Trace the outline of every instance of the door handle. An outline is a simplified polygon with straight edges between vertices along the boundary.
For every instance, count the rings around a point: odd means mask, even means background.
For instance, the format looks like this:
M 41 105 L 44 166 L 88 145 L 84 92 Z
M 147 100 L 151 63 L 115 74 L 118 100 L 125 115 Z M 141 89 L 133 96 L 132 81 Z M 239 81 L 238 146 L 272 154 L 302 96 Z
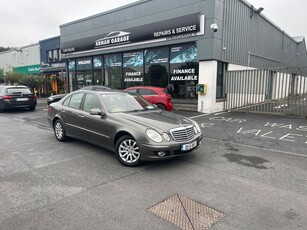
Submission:
M 79 117 L 83 118 L 84 116 L 82 114 L 78 114 Z

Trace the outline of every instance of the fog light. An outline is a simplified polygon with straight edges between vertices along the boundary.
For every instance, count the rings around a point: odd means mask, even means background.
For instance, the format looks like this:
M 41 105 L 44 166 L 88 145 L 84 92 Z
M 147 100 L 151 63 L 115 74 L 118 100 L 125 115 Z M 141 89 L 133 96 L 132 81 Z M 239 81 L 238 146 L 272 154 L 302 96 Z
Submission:
M 160 157 L 163 157 L 167 154 L 165 152 L 161 151 L 156 154 Z

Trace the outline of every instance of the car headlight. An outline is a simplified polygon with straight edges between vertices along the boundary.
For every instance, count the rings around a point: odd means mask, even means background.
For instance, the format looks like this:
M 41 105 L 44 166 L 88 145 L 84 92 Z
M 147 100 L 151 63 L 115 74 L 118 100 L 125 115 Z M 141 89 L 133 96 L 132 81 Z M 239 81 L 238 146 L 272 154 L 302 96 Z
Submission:
M 162 136 L 156 131 L 152 129 L 147 129 L 146 131 L 146 135 L 152 140 L 155 142 L 160 143 L 162 142 Z
M 196 122 L 192 120 L 192 121 L 194 125 L 194 130 L 196 134 L 201 132 L 201 130 L 197 122 Z

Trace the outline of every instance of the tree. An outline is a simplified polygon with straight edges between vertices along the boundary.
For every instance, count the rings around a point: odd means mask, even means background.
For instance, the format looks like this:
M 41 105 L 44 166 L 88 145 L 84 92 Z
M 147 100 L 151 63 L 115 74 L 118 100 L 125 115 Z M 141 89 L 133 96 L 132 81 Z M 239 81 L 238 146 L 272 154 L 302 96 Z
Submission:
M 42 87 L 44 80 L 41 76 L 33 75 L 26 75 L 18 73 L 10 72 L 8 72 L 3 78 L 4 82 L 11 84 L 18 84 L 25 85 L 33 89 L 35 87 L 39 88 Z
M 7 47 L 0 47 L 0 53 L 11 49 L 13 48 Z
M 20 84 L 21 80 L 23 75 L 19 73 L 10 72 L 6 72 L 5 76 L 3 78 L 4 82 L 11 84 Z
M 4 75 L 4 70 L 0 68 L 0 83 L 4 81 L 3 79 Z

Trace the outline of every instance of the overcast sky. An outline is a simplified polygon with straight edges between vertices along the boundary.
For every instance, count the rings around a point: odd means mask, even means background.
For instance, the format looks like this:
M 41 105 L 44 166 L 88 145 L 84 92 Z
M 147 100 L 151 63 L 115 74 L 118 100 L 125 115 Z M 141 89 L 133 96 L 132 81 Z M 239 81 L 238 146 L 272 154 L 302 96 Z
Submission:
M 137 1 L 135 0 L 2 0 L 0 3 L 0 47 L 20 47 L 35 43 L 41 40 L 60 35 L 59 25 L 119 7 Z M 307 36 L 307 0 L 248 0 L 255 8 L 264 7 L 263 14 L 278 26 L 291 36 Z

